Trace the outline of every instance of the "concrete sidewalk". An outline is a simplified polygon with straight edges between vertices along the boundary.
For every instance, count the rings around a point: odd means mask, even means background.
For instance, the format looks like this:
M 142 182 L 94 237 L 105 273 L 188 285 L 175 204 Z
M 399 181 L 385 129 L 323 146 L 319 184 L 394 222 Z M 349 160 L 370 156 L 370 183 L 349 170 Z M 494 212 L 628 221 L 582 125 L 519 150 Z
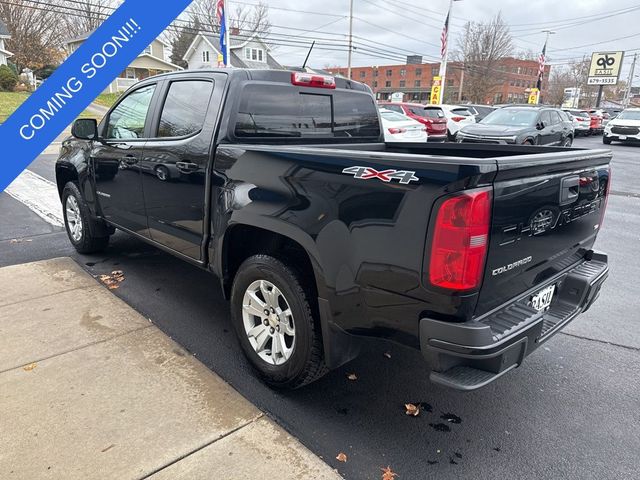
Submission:
M 98 479 L 143 479 L 340 479 L 339 475 L 147 320 L 113 295 L 70 259 L 61 258 L 0 269 L 0 479 Z

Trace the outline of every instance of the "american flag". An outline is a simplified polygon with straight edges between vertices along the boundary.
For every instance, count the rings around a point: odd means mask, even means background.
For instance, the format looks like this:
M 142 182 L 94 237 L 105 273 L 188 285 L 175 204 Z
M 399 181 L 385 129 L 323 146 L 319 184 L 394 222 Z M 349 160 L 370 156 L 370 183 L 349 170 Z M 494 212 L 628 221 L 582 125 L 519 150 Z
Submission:
M 444 25 L 441 36 L 441 57 L 445 58 L 444 57 L 447 51 L 448 35 L 448 31 L 450 12 L 448 12 Z
M 538 60 L 539 62 L 539 67 L 537 85 L 538 90 L 540 90 L 545 69 L 546 55 L 546 49 L 547 45 L 546 40 Z
M 226 18 L 224 4 L 224 0 L 218 0 L 216 6 L 216 15 L 218 22 L 220 30 L 220 50 L 223 57 L 223 62 L 225 66 L 228 65 L 227 53 L 226 24 Z

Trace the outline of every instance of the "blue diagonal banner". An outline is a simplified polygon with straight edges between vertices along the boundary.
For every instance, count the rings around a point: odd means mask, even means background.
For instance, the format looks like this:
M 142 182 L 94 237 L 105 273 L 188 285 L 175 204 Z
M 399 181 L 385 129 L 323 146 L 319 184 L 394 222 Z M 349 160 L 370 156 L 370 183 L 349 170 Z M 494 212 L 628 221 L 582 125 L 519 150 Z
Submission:
M 190 4 L 192 0 L 173 0 L 162 2 L 150 0 L 126 0 L 36 91 L 0 126 L 0 144 L 2 148 L 0 155 L 0 192 L 4 190 L 91 102 Z

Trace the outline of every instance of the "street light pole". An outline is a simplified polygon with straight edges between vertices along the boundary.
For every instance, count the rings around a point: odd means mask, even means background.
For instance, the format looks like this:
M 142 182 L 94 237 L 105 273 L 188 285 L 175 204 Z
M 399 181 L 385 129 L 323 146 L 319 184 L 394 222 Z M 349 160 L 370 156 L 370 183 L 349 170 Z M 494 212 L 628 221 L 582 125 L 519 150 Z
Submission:
M 353 20 L 353 0 L 350 0 L 349 24 L 348 52 L 348 78 L 351 79 L 352 53 L 352 42 Z

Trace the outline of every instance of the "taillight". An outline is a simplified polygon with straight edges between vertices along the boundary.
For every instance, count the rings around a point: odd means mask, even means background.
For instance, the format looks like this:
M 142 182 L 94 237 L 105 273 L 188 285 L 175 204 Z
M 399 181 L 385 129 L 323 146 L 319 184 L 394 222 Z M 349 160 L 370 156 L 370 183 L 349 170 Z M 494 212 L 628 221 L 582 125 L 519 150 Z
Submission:
M 599 225 L 599 229 L 601 229 L 603 224 L 605 214 L 608 202 L 609 194 L 611 190 L 612 170 L 609 166 L 608 173 L 607 184 L 604 193 L 604 198 L 602 201 L 600 219 Z
M 467 192 L 449 198 L 442 203 L 437 214 L 431 251 L 429 270 L 429 277 L 432 285 L 452 290 L 470 290 L 478 287 L 481 281 L 487 252 L 491 213 L 492 192 L 490 188 L 484 188 Z
M 458 122 L 464 120 L 465 120 L 466 117 L 462 116 L 455 116 L 451 118 L 453 119 L 452 120 L 456 122 Z
M 336 87 L 335 78 L 331 76 L 327 75 L 322 75 L 298 72 L 292 72 L 291 77 L 291 83 L 294 85 L 320 88 L 324 88 L 335 89 Z
M 406 133 L 406 129 L 402 128 L 398 128 L 393 127 L 389 128 L 388 127 L 388 131 L 392 134 Z

